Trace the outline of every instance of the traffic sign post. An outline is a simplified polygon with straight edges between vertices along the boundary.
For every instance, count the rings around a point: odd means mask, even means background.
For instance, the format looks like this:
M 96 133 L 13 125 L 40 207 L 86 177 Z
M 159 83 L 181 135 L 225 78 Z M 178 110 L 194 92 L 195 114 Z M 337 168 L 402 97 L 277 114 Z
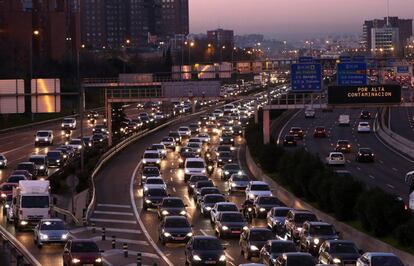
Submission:
M 293 92 L 317 92 L 322 90 L 322 68 L 321 64 L 313 63 L 300 63 L 296 64 L 291 64 L 291 84 Z
M 347 62 L 345 63 L 339 63 L 337 66 L 337 82 L 338 86 L 360 86 L 367 85 L 367 64 L 364 62 Z

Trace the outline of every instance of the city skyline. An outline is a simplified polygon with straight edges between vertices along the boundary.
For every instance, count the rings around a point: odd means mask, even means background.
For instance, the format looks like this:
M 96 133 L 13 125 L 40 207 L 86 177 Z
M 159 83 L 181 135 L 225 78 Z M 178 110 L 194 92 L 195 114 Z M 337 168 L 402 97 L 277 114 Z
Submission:
M 312 36 L 317 37 L 335 34 L 361 34 L 361 27 L 365 20 L 386 17 L 386 12 L 387 0 L 364 0 L 361 4 L 360 0 L 337 1 L 325 0 L 302 0 L 278 1 L 256 0 L 253 7 L 250 1 L 227 0 L 224 6 L 222 0 L 191 0 L 190 5 L 190 33 L 205 33 L 210 29 L 221 28 L 234 30 L 236 35 L 255 33 L 260 33 L 272 38 L 296 40 Z M 389 15 L 404 18 L 413 18 L 414 1 L 400 0 L 390 0 Z M 325 10 L 331 10 L 330 14 Z

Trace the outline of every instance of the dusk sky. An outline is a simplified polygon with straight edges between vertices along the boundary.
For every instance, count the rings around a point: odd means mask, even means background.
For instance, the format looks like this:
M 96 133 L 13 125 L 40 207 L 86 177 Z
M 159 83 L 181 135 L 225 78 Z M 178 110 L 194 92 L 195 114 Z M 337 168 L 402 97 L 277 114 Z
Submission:
M 214 29 L 218 27 L 235 30 L 235 34 L 261 33 L 268 37 L 273 37 L 279 39 L 297 39 L 312 36 L 323 36 L 333 33 L 349 33 L 358 34 L 362 32 L 363 20 L 386 17 L 386 0 L 190 0 L 190 33 L 205 33 L 207 29 Z M 390 16 L 398 16 L 402 18 L 414 18 L 414 0 L 390 0 Z

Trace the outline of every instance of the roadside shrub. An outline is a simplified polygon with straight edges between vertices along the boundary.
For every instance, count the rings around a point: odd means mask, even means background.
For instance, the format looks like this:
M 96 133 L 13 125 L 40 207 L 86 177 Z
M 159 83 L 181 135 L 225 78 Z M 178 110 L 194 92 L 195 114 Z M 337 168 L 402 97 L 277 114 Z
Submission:
M 354 209 L 359 195 L 365 191 L 364 187 L 362 183 L 357 181 L 352 178 L 342 177 L 334 175 L 332 179 L 332 184 L 330 192 L 330 197 L 332 201 L 332 205 L 335 216 L 340 220 L 351 220 L 355 218 L 355 214 Z
M 259 160 L 263 169 L 264 170 L 271 173 L 276 171 L 278 166 L 279 161 L 280 161 L 284 154 L 284 150 L 273 143 L 271 143 L 263 146 L 259 156 Z
M 413 246 L 414 244 L 414 219 L 410 219 L 408 222 L 401 225 L 396 228 L 394 232 L 394 235 L 397 239 L 400 244 L 406 246 Z

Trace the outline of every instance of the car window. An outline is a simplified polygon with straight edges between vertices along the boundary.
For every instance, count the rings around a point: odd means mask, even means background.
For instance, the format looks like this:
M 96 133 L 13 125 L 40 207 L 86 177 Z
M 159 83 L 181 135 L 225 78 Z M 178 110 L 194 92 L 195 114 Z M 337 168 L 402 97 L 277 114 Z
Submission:
M 221 244 L 219 240 L 217 239 L 195 239 L 193 243 L 193 249 L 196 250 L 221 250 L 223 249 Z
M 43 221 L 42 223 L 41 221 L 40 228 L 42 230 L 63 230 L 65 229 L 63 221 Z
M 275 238 L 273 232 L 269 230 L 260 230 L 254 231 L 256 230 L 251 230 L 250 233 L 250 240 L 253 241 L 265 241 L 270 239 L 274 239 Z
M 99 252 L 99 249 L 95 242 L 72 242 L 71 248 L 71 252 L 76 253 L 95 252 Z

